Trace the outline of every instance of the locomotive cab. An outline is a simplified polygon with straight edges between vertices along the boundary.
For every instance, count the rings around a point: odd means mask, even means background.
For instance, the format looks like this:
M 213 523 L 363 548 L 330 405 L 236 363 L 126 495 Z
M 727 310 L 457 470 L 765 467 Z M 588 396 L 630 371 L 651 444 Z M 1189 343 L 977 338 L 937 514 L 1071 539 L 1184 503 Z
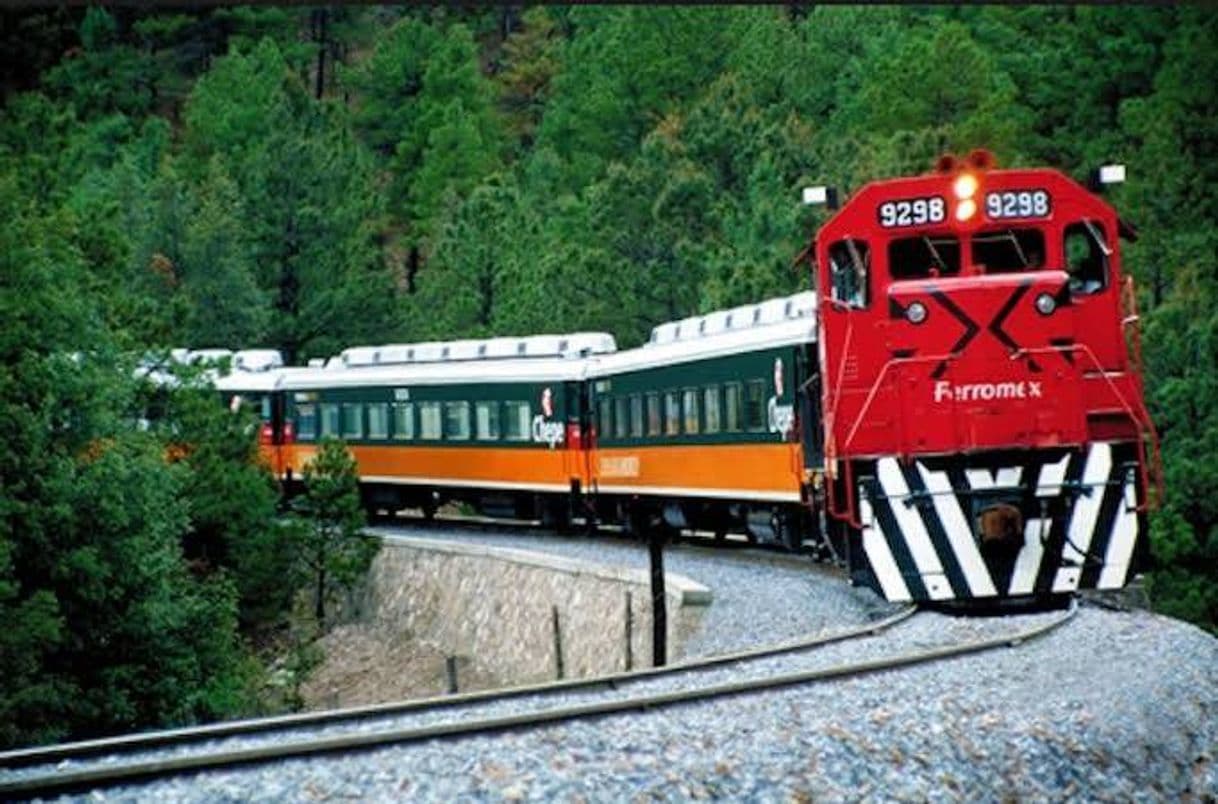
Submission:
M 1105 491 L 1125 497 L 1135 520 L 1145 498 L 1146 441 L 1154 436 L 1144 407 L 1139 375 L 1127 349 L 1116 214 L 1109 204 L 1059 172 L 1045 169 L 997 170 L 988 154 L 977 152 L 965 164 L 946 159 L 929 175 L 871 183 L 859 190 L 817 234 L 815 272 L 823 303 L 820 324 L 826 471 L 831 481 L 830 512 L 851 526 L 864 545 L 851 559 L 855 576 L 894 600 L 1045 594 L 1098 584 L 1105 568 L 1118 565 L 1104 579 L 1126 578 L 1133 543 L 1126 532 L 1143 530 L 1120 517 Z M 1103 529 L 1123 531 L 1111 561 L 1079 542 L 1109 541 Z M 1103 512 L 1086 519 L 1097 497 L 1104 497 Z M 1076 486 L 1090 481 L 1086 496 Z

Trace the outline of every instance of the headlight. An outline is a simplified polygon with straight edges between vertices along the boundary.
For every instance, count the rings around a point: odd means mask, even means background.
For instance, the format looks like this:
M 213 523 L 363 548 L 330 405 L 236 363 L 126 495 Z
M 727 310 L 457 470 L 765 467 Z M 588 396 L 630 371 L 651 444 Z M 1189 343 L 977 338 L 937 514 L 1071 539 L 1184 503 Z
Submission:
M 925 306 L 920 302 L 914 300 L 906 309 L 906 317 L 909 322 L 916 325 L 920 324 L 926 320 L 928 312 Z
M 1056 309 L 1057 303 L 1053 296 L 1047 293 L 1042 293 L 1035 299 L 1035 308 L 1041 314 L 1047 316 L 1052 314 Z

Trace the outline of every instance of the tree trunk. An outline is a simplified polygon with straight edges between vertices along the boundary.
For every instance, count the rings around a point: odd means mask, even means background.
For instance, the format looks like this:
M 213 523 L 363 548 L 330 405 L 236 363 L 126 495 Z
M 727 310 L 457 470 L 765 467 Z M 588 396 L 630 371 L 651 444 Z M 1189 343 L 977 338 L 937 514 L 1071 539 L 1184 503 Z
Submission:
M 319 100 L 323 97 L 325 72 L 326 52 L 328 47 L 327 38 L 327 28 L 328 12 L 324 7 L 313 11 L 314 37 L 318 47 L 315 87 L 315 98 Z
M 315 592 L 315 618 L 318 624 L 319 630 L 324 630 L 325 614 L 325 595 L 326 579 L 325 552 L 323 547 L 319 547 L 317 558 L 317 582 Z

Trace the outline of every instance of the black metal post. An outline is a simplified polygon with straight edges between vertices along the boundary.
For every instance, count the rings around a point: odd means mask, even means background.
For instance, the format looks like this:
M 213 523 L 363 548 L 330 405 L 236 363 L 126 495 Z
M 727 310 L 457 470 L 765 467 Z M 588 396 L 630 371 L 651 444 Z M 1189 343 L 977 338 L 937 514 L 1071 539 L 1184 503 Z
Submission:
M 552 618 L 554 649 L 556 668 L 556 678 L 561 681 L 564 677 L 564 666 L 561 634 L 559 614 L 557 606 L 552 606 Z
M 666 665 L 666 639 L 667 627 L 665 585 L 662 548 L 663 546 L 661 528 L 648 528 L 648 535 L 653 621 L 653 666 L 659 667 Z
M 447 690 L 449 694 L 455 694 L 458 692 L 457 661 L 455 656 L 446 656 L 446 662 Z
M 633 669 L 633 648 L 632 644 L 633 630 L 632 594 L 628 589 L 625 593 L 625 670 L 629 671 Z

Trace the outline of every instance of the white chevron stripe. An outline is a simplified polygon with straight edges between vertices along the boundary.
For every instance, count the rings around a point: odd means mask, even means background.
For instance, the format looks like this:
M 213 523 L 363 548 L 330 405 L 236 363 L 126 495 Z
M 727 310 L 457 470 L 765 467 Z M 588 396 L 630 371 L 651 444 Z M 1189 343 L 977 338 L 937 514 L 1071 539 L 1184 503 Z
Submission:
M 1018 486 L 1021 467 L 1004 467 L 999 469 L 994 473 L 984 469 L 965 469 L 965 476 L 972 490 L 977 491 L 983 491 L 998 488 L 1009 488 Z
M 1090 448 L 1082 479 L 1084 486 L 1090 488 L 1090 493 L 1079 496 L 1075 501 L 1068 532 L 1068 538 L 1062 549 L 1061 560 L 1062 566 L 1057 572 L 1053 585 L 1053 592 L 1076 591 L 1081 575 L 1081 567 L 1064 565 L 1082 563 L 1091 542 L 1097 523 L 1097 519 L 1111 465 L 1111 449 L 1108 443 L 1095 443 Z
M 1008 592 L 1011 595 L 1020 595 L 1031 594 L 1034 590 L 1035 582 L 1044 553 L 1042 535 L 1050 526 L 1051 519 L 1032 518 L 1025 523 L 1024 544 L 1017 557 Z
M 1125 585 L 1138 531 L 1137 503 L 1134 483 L 1131 479 L 1124 485 L 1124 497 L 1114 520 L 1113 528 L 1106 553 L 1105 564 L 1098 581 L 1097 588 L 1119 588 Z
M 903 535 L 931 599 L 951 599 L 953 593 L 941 563 L 918 512 L 904 503 L 909 497 L 910 492 L 898 465 L 896 459 L 887 458 L 877 461 L 877 477 L 884 492 L 888 498 L 901 535 Z
M 911 596 L 889 547 L 879 523 L 875 520 L 870 503 L 864 495 L 860 495 L 860 514 L 864 527 L 862 533 L 863 548 L 871 567 L 879 582 L 885 598 L 893 602 L 911 601 Z
M 1042 468 L 1037 484 L 1037 497 L 1050 497 L 1057 496 L 1061 493 L 1061 489 L 1069 463 L 1070 455 L 1066 454 L 1056 464 L 1045 464 Z
M 1024 544 L 1017 557 L 1008 591 L 1009 595 L 1023 595 L 1033 593 L 1036 579 L 1044 554 L 1044 537 L 1051 526 L 1052 519 L 1032 518 L 1025 523 Z M 1066 454 L 1056 463 L 1043 465 L 1036 481 L 1036 492 L 1038 497 L 1054 497 L 1059 496 L 1069 463 L 1070 455 Z
M 976 597 L 997 595 L 997 591 L 981 555 L 970 526 L 953 491 L 946 473 L 930 471 L 920 461 L 917 466 L 926 488 L 931 494 L 935 510 L 963 572 L 972 596 Z

